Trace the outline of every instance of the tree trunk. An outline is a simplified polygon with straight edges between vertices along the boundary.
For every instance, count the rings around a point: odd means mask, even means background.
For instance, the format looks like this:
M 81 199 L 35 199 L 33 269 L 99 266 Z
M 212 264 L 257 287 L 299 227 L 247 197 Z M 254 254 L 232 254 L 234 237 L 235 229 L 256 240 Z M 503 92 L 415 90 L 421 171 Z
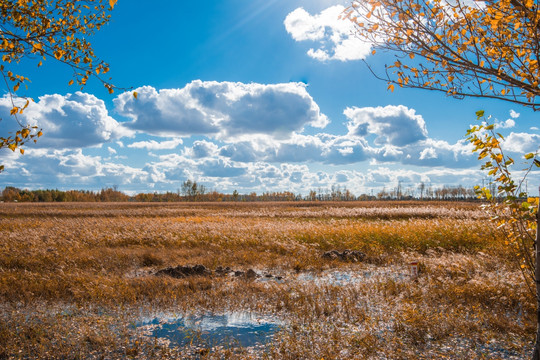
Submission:
M 537 332 L 533 355 L 533 360 L 540 360 L 540 245 L 540 201 L 539 203 L 536 218 L 537 227 L 536 231 L 535 248 L 536 255 L 535 264 L 535 277 L 536 289 L 537 311 Z

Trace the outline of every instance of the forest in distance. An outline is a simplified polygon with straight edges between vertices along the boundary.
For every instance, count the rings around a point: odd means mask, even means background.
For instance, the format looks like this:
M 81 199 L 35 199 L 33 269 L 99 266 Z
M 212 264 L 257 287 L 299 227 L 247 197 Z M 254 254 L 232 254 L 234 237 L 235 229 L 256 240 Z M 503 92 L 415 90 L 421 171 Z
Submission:
M 297 194 L 290 191 L 270 192 L 240 194 L 237 190 L 230 193 L 225 193 L 215 190 L 209 190 L 203 185 L 188 180 L 182 184 L 182 188 L 174 192 L 156 193 L 140 193 L 131 196 L 119 190 L 116 186 L 104 188 L 98 191 L 86 190 L 69 190 L 65 191 L 56 189 L 35 190 L 21 189 L 10 186 L 5 187 L 0 196 L 0 201 L 7 202 L 125 202 L 129 201 L 136 202 L 172 202 L 193 201 L 202 202 L 245 201 L 249 202 L 260 201 L 362 201 L 385 200 L 418 200 L 473 201 L 478 200 L 478 195 L 473 187 L 455 186 L 445 186 L 437 188 L 420 183 L 416 186 L 402 187 L 400 183 L 396 188 L 388 189 L 384 188 L 380 191 L 369 194 L 354 195 L 348 188 L 334 185 L 329 189 L 310 190 L 307 195 Z

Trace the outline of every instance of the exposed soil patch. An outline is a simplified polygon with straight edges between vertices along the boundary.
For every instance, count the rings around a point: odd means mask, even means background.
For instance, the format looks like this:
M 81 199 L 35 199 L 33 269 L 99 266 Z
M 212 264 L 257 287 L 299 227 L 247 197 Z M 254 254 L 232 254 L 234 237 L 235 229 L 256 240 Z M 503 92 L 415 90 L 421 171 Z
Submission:
M 326 252 L 321 256 L 325 259 L 329 259 L 331 260 L 338 259 L 344 261 L 361 262 L 366 258 L 366 254 L 360 251 L 347 249 L 340 252 L 340 251 L 336 250 L 331 250 Z
M 176 278 L 183 278 L 191 276 L 196 276 L 211 275 L 212 272 L 203 265 L 199 265 L 189 266 L 184 266 L 180 265 L 175 267 L 170 267 L 156 271 L 156 275 L 160 276 L 161 275 L 165 275 Z
M 253 279 L 264 277 L 264 278 L 269 279 L 273 278 L 280 280 L 284 277 L 268 273 L 260 274 L 251 268 L 246 271 L 240 270 L 235 270 L 229 267 L 225 267 L 219 266 L 213 271 L 200 264 L 191 266 L 187 266 L 179 265 L 175 267 L 168 267 L 157 271 L 154 275 L 161 276 L 168 276 L 176 278 L 184 278 L 194 276 L 210 276 L 214 274 L 218 276 L 232 276 L 240 278 Z

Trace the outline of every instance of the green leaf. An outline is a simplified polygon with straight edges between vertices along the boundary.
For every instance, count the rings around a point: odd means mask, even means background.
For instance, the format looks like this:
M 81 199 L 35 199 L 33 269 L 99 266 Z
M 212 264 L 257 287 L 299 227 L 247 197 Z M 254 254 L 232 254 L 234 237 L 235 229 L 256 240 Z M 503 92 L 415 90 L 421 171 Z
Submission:
M 483 117 L 485 113 L 485 111 L 484 110 L 480 110 L 476 112 L 477 119 L 479 119 Z

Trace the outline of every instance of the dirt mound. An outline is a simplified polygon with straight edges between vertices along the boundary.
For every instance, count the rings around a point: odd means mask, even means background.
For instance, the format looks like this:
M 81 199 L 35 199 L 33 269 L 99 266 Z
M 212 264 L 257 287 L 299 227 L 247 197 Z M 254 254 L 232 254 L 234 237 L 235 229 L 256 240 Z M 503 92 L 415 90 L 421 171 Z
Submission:
M 366 258 L 366 254 L 360 251 L 347 249 L 341 252 L 337 250 L 332 250 L 325 252 L 322 256 L 323 258 L 332 260 L 337 259 L 344 261 L 349 261 L 358 262 L 362 261 Z
M 232 276 L 241 278 L 252 279 L 260 278 L 264 276 L 264 278 L 274 278 L 278 280 L 282 280 L 282 276 L 278 276 L 268 273 L 261 275 L 252 269 L 248 269 L 247 271 L 235 270 L 227 266 L 227 267 L 218 266 L 214 272 L 203 265 L 188 266 L 184 266 L 180 265 L 175 267 L 168 267 L 157 271 L 154 275 L 160 276 L 164 275 L 176 278 L 184 278 L 192 276 L 206 276 L 214 274 L 218 276 Z
M 176 278 L 183 278 L 191 276 L 196 276 L 209 275 L 213 272 L 207 268 L 203 265 L 199 265 L 189 266 L 184 266 L 180 265 L 175 267 L 170 267 L 157 271 L 155 275 L 165 275 L 170 276 Z

